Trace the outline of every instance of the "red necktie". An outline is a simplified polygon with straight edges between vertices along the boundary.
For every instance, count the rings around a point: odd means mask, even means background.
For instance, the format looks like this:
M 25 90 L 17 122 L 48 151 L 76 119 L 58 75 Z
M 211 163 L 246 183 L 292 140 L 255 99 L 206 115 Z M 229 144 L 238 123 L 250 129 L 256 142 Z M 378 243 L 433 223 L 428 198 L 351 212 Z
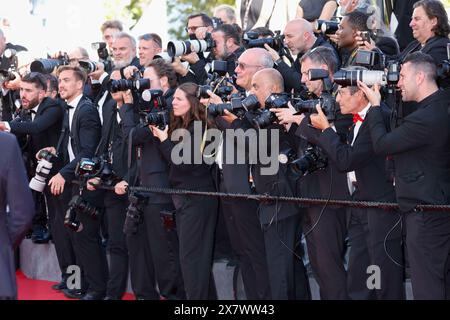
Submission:
M 356 124 L 358 122 L 362 122 L 365 120 L 358 114 L 354 114 L 353 117 L 353 123 Z

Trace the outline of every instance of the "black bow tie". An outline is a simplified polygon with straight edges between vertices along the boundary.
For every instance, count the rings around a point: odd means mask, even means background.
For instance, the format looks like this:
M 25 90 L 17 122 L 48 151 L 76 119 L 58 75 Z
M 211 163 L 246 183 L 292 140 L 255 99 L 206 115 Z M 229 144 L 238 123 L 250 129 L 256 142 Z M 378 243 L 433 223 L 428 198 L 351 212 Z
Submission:
M 34 110 L 28 110 L 28 114 L 32 115 L 30 114 L 36 114 L 36 111 Z

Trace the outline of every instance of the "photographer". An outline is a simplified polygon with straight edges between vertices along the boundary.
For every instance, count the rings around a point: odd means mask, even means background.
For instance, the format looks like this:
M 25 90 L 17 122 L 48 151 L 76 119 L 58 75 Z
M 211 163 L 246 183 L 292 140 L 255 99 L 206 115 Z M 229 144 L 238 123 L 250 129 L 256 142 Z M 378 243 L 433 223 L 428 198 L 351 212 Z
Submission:
M 128 174 L 127 163 L 127 147 L 125 138 L 122 132 L 122 122 L 118 111 L 122 106 L 124 101 L 122 92 L 116 92 L 107 96 L 104 102 L 99 109 L 99 113 L 103 123 L 101 140 L 96 152 L 96 156 L 108 163 L 112 171 L 111 175 L 104 176 L 104 172 L 100 172 L 101 176 L 92 179 L 87 182 L 87 189 L 91 191 L 95 191 L 97 185 L 113 186 Z M 114 191 L 106 191 L 104 196 L 105 216 L 108 236 L 107 249 L 110 258 L 109 263 L 108 281 L 105 300 L 121 300 L 126 291 L 128 278 L 128 253 L 125 236 L 123 230 L 127 207 L 129 203 L 127 197 L 116 195 Z M 111 75 L 112 80 L 120 80 L 120 70 L 114 70 Z
M 143 35 L 138 38 L 139 42 L 139 61 L 140 65 L 144 68 L 148 67 L 149 63 L 153 60 L 155 55 L 161 53 L 162 49 L 162 41 L 158 34 L 153 33 L 149 33 Z
M 438 87 L 436 81 L 437 75 L 434 59 L 429 55 L 419 52 L 408 55 L 403 63 L 398 85 L 402 93 L 402 101 L 415 101 L 419 105 L 417 111 L 406 117 L 401 125 L 389 132 L 385 128 L 380 106 L 381 102 L 378 85 L 371 89 L 361 82 L 358 85 L 364 92 L 372 106 L 366 116 L 374 149 L 377 154 L 394 156 L 396 196 L 406 224 L 406 242 L 414 299 L 449 299 L 448 259 L 450 250 L 450 214 L 446 212 L 429 212 L 416 209 L 418 204 L 448 204 L 450 199 L 450 167 L 448 149 L 450 138 L 450 117 L 448 111 L 449 99 Z
M 346 212 L 345 208 L 311 206 L 306 208 L 303 226 L 311 265 L 319 285 L 321 299 L 332 299 L 343 300 L 348 299 L 346 273 L 344 265 L 345 240 L 347 235 L 346 222 Z M 326 167 L 308 174 L 300 179 L 297 184 L 297 193 L 303 197 L 327 199 L 349 199 L 346 175 L 338 172 L 335 164 L 329 162 Z M 318 47 L 304 54 L 300 60 L 302 75 L 302 81 L 311 93 L 320 98 L 325 95 L 324 80 L 310 80 L 308 74 L 311 69 L 320 69 L 328 71 L 330 81 L 334 80 L 332 76 L 336 70 L 336 62 L 334 52 L 327 47 Z M 274 109 L 281 124 L 298 123 L 299 127 L 292 125 L 290 129 L 290 133 L 296 132 L 299 145 L 298 155 L 306 155 L 309 143 L 315 145 L 315 140 L 306 139 L 305 130 L 316 130 L 309 127 L 309 119 L 302 115 L 298 116 L 291 115 L 296 112 L 291 109 Z M 338 114 L 333 125 L 341 137 L 346 137 L 350 125 Z
M 44 75 L 37 73 L 31 73 L 22 78 L 20 91 L 22 110 L 19 116 L 11 122 L 0 122 L 0 130 L 10 132 L 18 136 L 25 137 L 26 142 L 23 151 L 23 156 L 26 162 L 29 175 L 34 176 L 37 167 L 37 163 L 35 157 L 38 151 L 50 144 L 56 146 L 58 141 L 63 113 L 61 106 L 55 101 L 46 97 L 47 84 Z M 47 218 L 45 206 L 41 204 L 43 200 L 41 192 L 33 191 L 33 196 L 36 206 L 36 215 L 33 221 L 33 226 L 32 241 L 39 243 L 46 243 L 49 239 L 49 235 L 45 226 Z M 54 224 L 55 214 L 55 204 L 56 199 L 46 190 L 45 195 L 49 210 L 50 224 Z M 55 169 L 51 173 L 55 175 Z
M 301 84 L 301 67 L 300 60 L 303 54 L 312 49 L 321 46 L 328 47 L 335 52 L 336 58 L 338 60 L 338 55 L 333 46 L 326 41 L 322 36 L 314 34 L 313 28 L 307 20 L 303 19 L 296 19 L 289 22 L 286 26 L 284 32 L 284 43 L 293 55 L 297 55 L 297 59 L 295 61 L 293 66 L 289 66 L 279 55 L 278 53 L 267 45 L 265 47 L 270 53 L 278 71 L 281 73 L 284 79 L 286 93 L 293 90 L 297 93 L 299 93 L 305 89 Z
M 127 67 L 131 65 L 136 67 L 139 69 L 141 68 L 138 57 L 136 55 L 136 46 L 137 46 L 135 38 L 125 32 L 121 32 L 114 35 L 114 40 L 112 46 L 113 55 L 114 61 L 114 67 L 118 69 L 122 69 Z
M 179 264 L 178 237 L 174 228 L 167 228 L 162 222 L 162 212 L 175 212 L 171 196 L 152 194 L 142 212 L 142 222 L 137 225 L 135 234 L 127 234 L 127 241 L 129 252 L 131 279 L 133 291 L 138 299 L 152 299 L 157 300 L 161 297 L 168 299 L 185 299 L 185 294 Z M 142 126 L 139 122 L 141 115 L 140 109 L 144 109 L 143 114 L 146 118 L 150 115 L 156 115 L 161 112 L 169 112 L 172 107 L 173 94 L 177 85 L 176 75 L 172 67 L 161 59 L 154 59 L 144 71 L 144 78 L 150 79 L 151 90 L 160 90 L 162 94 L 159 102 L 155 105 L 159 98 L 153 99 L 143 106 L 143 101 L 133 101 L 133 96 L 129 93 L 124 93 L 124 104 L 119 111 L 123 124 L 124 135 L 128 138 L 131 134 L 133 146 L 142 150 L 142 159 L 138 160 L 138 165 L 140 185 L 144 187 L 169 188 L 168 166 L 158 148 L 159 142 L 153 135 L 148 125 Z M 127 186 L 136 184 L 128 177 L 127 181 L 122 182 L 115 187 L 118 194 L 125 194 Z M 159 292 L 155 289 L 157 284 Z
M 216 18 L 220 19 L 224 24 L 229 24 L 231 25 L 236 23 L 236 16 L 235 9 L 232 7 L 228 5 L 220 5 L 216 7 L 215 7 L 213 11 L 213 17 Z
M 350 250 L 348 266 L 348 293 L 351 300 L 398 300 L 405 299 L 405 295 L 403 283 L 403 268 L 399 265 L 403 262 L 402 245 L 402 233 L 399 225 L 399 215 L 380 209 L 349 208 L 348 212 L 349 218 L 348 230 L 350 245 Z M 303 131 L 307 139 L 314 139 L 340 171 L 347 173 L 348 187 L 353 200 L 360 201 L 385 202 L 395 202 L 395 194 L 393 184 L 386 169 L 386 157 L 382 155 L 376 155 L 373 150 L 369 127 L 365 119 L 367 112 L 371 106 L 363 91 L 355 86 L 339 86 L 337 98 L 342 114 L 352 114 L 354 118 L 354 124 L 351 129 L 347 141 L 343 142 L 340 137 L 334 130 L 320 107 L 317 107 L 318 113 L 310 116 L 311 124 L 319 131 L 316 139 L 309 136 L 310 131 Z M 367 268 L 371 265 L 378 265 L 382 271 L 380 290 L 369 290 L 366 283 L 367 279 Z M 381 108 L 385 126 L 389 125 L 390 110 Z M 349 67 L 348 71 L 364 70 L 359 67 Z
M 17 71 L 18 65 L 16 54 L 27 50 L 26 48 L 18 45 L 14 45 L 10 43 L 6 43 L 6 39 L 2 30 L 0 28 L 0 70 L 2 74 L 0 77 L 1 81 L 0 82 L 1 89 L 0 96 L 0 120 L 4 121 L 8 121 L 12 120 L 17 108 L 16 104 L 20 98 L 19 96 L 20 82 L 21 78 L 20 75 Z M 5 54 L 7 49 L 9 53 L 13 53 L 11 57 L 6 58 Z
M 241 45 L 241 30 L 237 25 L 233 25 L 223 24 L 213 30 L 212 37 L 216 44 L 212 51 L 214 58 L 219 60 L 226 61 L 227 65 L 228 74 L 231 78 L 235 74 L 236 62 L 245 49 Z
M 158 146 L 165 160 L 170 164 L 169 171 L 169 177 L 170 187 L 180 189 L 215 192 L 210 166 L 203 162 L 203 154 L 194 141 L 194 135 L 197 134 L 201 137 L 206 125 L 209 129 L 213 125 L 208 121 L 206 112 L 196 95 L 199 86 L 191 83 L 187 83 L 179 86 L 174 95 L 173 108 L 170 125 L 163 130 L 152 125 L 152 134 L 162 142 Z M 178 196 L 172 196 L 177 212 L 177 228 L 179 240 L 181 268 L 186 290 L 187 298 L 191 300 L 204 300 L 216 297 L 214 280 L 212 274 L 212 263 L 215 225 L 216 226 L 218 203 L 216 198 L 200 196 Z M 179 147 L 178 143 L 183 143 L 184 155 L 190 152 L 188 159 L 180 162 L 171 155 L 175 147 Z M 183 132 L 184 137 L 182 142 L 176 143 L 172 142 L 174 131 L 178 130 L 177 134 Z M 202 162 L 197 162 L 200 158 Z
M 301 229 L 301 215 L 297 206 L 285 203 L 260 203 L 258 213 L 264 237 L 272 299 L 277 300 L 307 300 L 311 298 L 308 279 L 301 255 L 300 243 Z M 294 196 L 295 191 L 285 166 L 278 167 L 276 173 L 264 173 L 272 164 L 264 164 L 258 156 L 257 164 L 253 165 L 251 169 L 257 194 L 267 194 L 275 196 Z M 257 97 L 262 109 L 266 109 L 266 100 L 270 95 L 284 92 L 283 79 L 280 73 L 273 69 L 264 69 L 259 71 L 253 76 L 251 93 Z M 269 126 L 259 130 L 257 134 L 259 142 L 258 147 L 267 146 L 270 150 L 258 150 L 258 155 L 265 151 L 268 157 L 273 158 L 271 152 L 278 152 L 272 147 L 276 144 L 279 149 L 291 146 L 290 140 L 283 127 L 278 124 L 270 124 Z M 275 130 L 278 134 L 278 140 L 273 141 Z M 262 135 L 263 130 L 268 130 L 270 134 Z M 267 139 L 264 143 L 261 139 Z
M 64 210 L 59 213 L 64 216 L 71 196 L 79 194 L 79 190 L 77 186 L 72 189 L 72 181 L 75 177 L 75 168 L 82 158 L 92 159 L 101 136 L 101 126 L 98 113 L 90 100 L 83 95 L 83 90 L 87 75 L 79 68 L 67 66 L 63 66 L 58 69 L 59 87 L 60 95 L 67 103 L 60 139 L 57 148 L 46 148 L 49 152 L 60 157 L 63 163 L 63 167 L 48 183 L 52 194 L 60 197 L 61 205 Z M 62 291 L 70 298 L 82 298 L 86 300 L 96 300 L 105 298 L 106 284 L 106 273 L 107 267 L 105 254 L 101 244 L 99 231 L 100 227 L 99 221 L 81 211 L 76 217 L 83 227 L 79 232 L 62 230 L 64 217 L 60 217 L 57 227 L 64 236 L 66 241 L 61 249 L 62 265 L 64 274 L 67 267 L 78 264 L 84 272 L 81 289 L 66 289 Z M 92 206 L 101 207 L 101 200 L 95 197 L 95 193 L 84 191 L 81 198 Z
M 180 58 L 176 58 L 172 65 L 179 77 L 178 82 L 181 83 L 193 82 L 200 85 L 205 83 L 207 79 L 207 72 L 205 68 L 207 67 L 207 61 L 203 53 L 198 54 L 194 52 L 186 55 L 182 55 Z M 186 28 L 190 40 L 204 40 L 208 33 L 213 32 L 213 22 L 211 18 L 204 13 L 197 13 L 189 16 Z M 187 68 L 181 61 L 186 61 L 189 65 Z
M 104 22 L 101 27 L 102 36 L 104 41 L 107 43 L 109 50 L 112 54 L 113 51 L 113 48 L 112 48 L 114 40 L 116 34 L 123 32 L 123 23 L 117 20 L 110 20 L 105 22 Z
M 269 279 L 263 234 L 260 225 L 257 215 L 258 202 L 250 200 L 223 199 L 219 199 L 219 209 L 224 218 L 232 249 L 237 255 L 243 279 L 247 300 L 266 300 L 271 298 Z M 227 158 L 228 154 L 234 154 L 238 153 L 234 129 L 240 129 L 241 121 L 232 122 L 238 118 L 226 110 L 224 116 L 218 116 L 214 119 L 218 127 L 223 132 L 222 143 L 219 149 L 216 160 L 217 165 L 216 184 L 220 192 L 250 194 L 252 193 L 250 167 L 249 163 L 237 164 L 234 159 Z M 273 63 L 267 51 L 260 48 L 247 49 L 239 58 L 236 69 L 237 79 L 237 84 L 245 89 L 248 95 L 252 87 L 250 82 L 254 74 L 259 70 L 272 67 Z M 219 97 L 211 93 L 211 101 L 201 101 L 206 105 L 210 102 L 220 104 L 224 102 Z M 229 139 L 233 139 L 233 143 L 226 143 Z M 217 225 L 218 231 L 223 226 Z M 226 150 L 229 146 L 233 150 Z

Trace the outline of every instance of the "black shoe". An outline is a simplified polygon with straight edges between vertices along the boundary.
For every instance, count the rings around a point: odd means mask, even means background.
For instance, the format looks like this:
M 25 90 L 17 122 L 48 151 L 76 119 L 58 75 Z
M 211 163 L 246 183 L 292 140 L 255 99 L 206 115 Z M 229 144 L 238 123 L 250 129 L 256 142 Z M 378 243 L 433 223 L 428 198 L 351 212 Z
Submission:
M 117 301 L 122 300 L 121 298 L 109 296 L 107 296 L 102 300 L 109 301 Z
M 84 291 L 76 289 L 63 289 L 62 291 L 64 295 L 68 298 L 73 299 L 80 299 L 84 297 L 86 293 Z
M 50 234 L 47 228 L 43 227 L 39 227 L 41 228 L 36 228 L 33 232 L 31 236 L 33 243 L 38 244 L 45 244 L 49 242 L 50 238 Z
M 52 288 L 54 290 L 61 291 L 68 288 L 67 287 L 67 286 L 65 281 L 60 281 L 62 282 L 52 285 L 51 289 Z
M 105 298 L 105 293 L 101 292 L 90 291 L 86 293 L 80 300 L 104 300 Z

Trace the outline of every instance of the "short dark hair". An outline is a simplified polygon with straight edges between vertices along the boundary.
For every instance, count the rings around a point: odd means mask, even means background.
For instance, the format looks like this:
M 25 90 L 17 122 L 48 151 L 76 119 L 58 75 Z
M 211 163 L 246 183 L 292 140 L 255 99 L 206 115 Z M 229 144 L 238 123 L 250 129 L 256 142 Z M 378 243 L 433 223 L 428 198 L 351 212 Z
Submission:
M 195 18 L 200 17 L 201 17 L 204 27 L 214 26 L 213 25 L 213 21 L 207 14 L 203 13 L 195 13 L 188 16 L 187 21 L 188 21 Z
M 63 65 L 65 66 L 60 66 L 57 70 L 57 76 L 59 77 L 60 74 L 65 71 L 73 71 L 74 74 L 77 80 L 83 82 L 83 84 L 86 83 L 87 78 L 87 74 L 86 73 L 83 69 L 79 67 L 75 67 L 67 65 Z
M 370 31 L 369 27 L 368 26 L 368 20 L 369 16 L 365 13 L 361 11 L 355 10 L 345 15 L 345 17 L 347 17 L 349 23 L 352 29 L 360 31 Z
M 123 25 L 121 21 L 117 20 L 109 20 L 105 22 L 104 22 L 101 27 L 101 32 L 104 33 L 106 29 L 118 29 L 121 33 L 123 30 Z
M 258 34 L 258 37 L 274 37 L 275 35 L 273 31 L 266 27 L 260 27 L 249 30 Z
M 177 81 L 177 76 L 175 71 L 171 64 L 167 63 L 161 58 L 156 58 L 158 59 L 154 59 L 149 63 L 148 67 L 150 67 L 154 68 L 154 69 L 157 74 L 159 78 L 166 76 L 168 79 L 168 81 L 170 88 L 176 88 L 178 84 Z
M 47 90 L 50 91 L 54 91 L 58 92 L 59 87 L 58 86 L 58 79 L 52 74 L 46 74 L 44 75 L 48 84 L 48 86 Z
M 236 24 L 222 24 L 217 27 L 217 28 L 212 31 L 215 32 L 222 32 L 224 35 L 225 40 L 232 39 L 233 39 L 235 44 L 237 45 L 241 45 L 241 39 L 242 29 Z
M 146 41 L 152 41 L 156 44 L 158 48 L 162 48 L 162 40 L 160 36 L 158 34 L 154 33 L 148 33 L 143 35 L 138 38 L 139 41 L 143 40 Z
M 47 91 L 47 81 L 44 75 L 40 73 L 36 72 L 31 72 L 23 77 L 21 81 L 27 83 L 31 83 L 35 85 L 36 87 L 37 88 L 42 90 Z
M 448 37 L 450 33 L 450 29 L 448 17 L 447 13 L 441 1 L 433 0 L 422 0 L 415 3 L 413 7 L 415 9 L 421 6 L 424 10 L 429 19 L 437 18 L 437 24 L 433 30 L 435 35 L 439 36 Z
M 422 53 L 424 52 L 417 51 L 406 56 L 405 60 L 403 61 L 403 65 L 407 63 L 412 64 L 417 71 L 422 71 L 426 75 L 428 80 L 436 82 L 437 80 L 437 67 L 435 62 L 433 58 L 428 54 Z
M 316 63 L 322 64 L 326 64 L 328 67 L 330 74 L 335 74 L 338 63 L 336 56 L 332 49 L 324 46 L 319 46 L 317 47 L 312 49 L 307 52 L 301 57 L 300 62 L 301 63 L 308 58 L 309 59 L 313 62 Z

